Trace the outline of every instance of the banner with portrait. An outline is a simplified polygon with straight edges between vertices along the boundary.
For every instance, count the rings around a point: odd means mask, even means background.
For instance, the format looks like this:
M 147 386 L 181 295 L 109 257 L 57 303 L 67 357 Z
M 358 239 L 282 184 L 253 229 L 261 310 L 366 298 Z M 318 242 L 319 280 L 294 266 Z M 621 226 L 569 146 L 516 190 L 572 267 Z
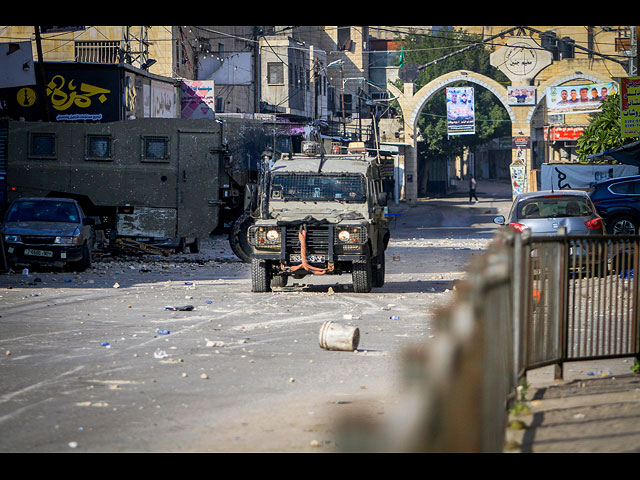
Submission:
M 531 106 L 536 105 L 536 93 L 535 87 L 531 86 L 520 86 L 516 87 L 512 86 L 507 86 L 507 97 L 509 105 L 518 106 L 522 105 Z
M 640 136 L 640 77 L 621 78 L 620 100 L 621 106 L 621 134 L 622 138 L 634 138 Z
M 474 87 L 453 87 L 451 88 L 446 88 L 447 124 L 448 135 L 475 134 Z
M 560 114 L 576 114 L 597 112 L 601 110 L 601 104 L 609 95 L 618 93 L 618 88 L 616 82 L 608 82 L 604 83 L 595 83 L 576 85 L 568 85 L 547 87 L 546 92 L 546 100 L 547 112 L 549 115 Z

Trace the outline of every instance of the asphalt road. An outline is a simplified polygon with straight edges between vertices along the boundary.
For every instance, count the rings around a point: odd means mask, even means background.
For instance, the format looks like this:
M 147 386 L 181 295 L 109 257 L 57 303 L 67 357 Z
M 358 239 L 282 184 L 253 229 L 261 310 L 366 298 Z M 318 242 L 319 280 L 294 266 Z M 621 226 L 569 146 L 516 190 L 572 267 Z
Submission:
M 449 301 L 456 281 L 462 279 L 471 256 L 481 253 L 497 227 L 490 220 L 510 207 L 507 187 L 485 196 L 480 185 L 480 202 L 470 205 L 464 196 L 422 201 L 416 206 L 389 206 L 394 215 L 391 243 L 387 251 L 386 285 L 367 294 L 353 294 L 350 277 L 309 277 L 269 294 L 250 293 L 250 267 L 235 258 L 223 236 L 203 242 L 200 254 L 128 258 L 105 256 L 96 259 L 92 268 L 82 273 L 35 271 L 0 274 L 0 452 L 329 452 L 341 450 L 340 424 L 355 415 L 385 416 L 392 409 L 402 389 L 402 353 L 408 345 L 433 339 L 432 321 L 435 310 Z M 358 327 L 361 341 L 355 352 L 329 351 L 319 347 L 318 332 L 325 320 Z M 168 310 L 164 307 L 193 305 L 192 311 Z

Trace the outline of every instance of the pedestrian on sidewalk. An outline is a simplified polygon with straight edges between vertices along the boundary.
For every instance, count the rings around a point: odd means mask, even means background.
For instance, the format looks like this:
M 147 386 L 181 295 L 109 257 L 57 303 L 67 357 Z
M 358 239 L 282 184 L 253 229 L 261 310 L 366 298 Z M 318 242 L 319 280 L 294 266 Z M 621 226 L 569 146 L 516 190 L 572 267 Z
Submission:
M 475 178 L 474 178 L 472 174 L 469 174 L 469 202 L 472 203 L 472 198 L 476 198 L 474 199 L 479 202 L 476 192 L 477 183 Z

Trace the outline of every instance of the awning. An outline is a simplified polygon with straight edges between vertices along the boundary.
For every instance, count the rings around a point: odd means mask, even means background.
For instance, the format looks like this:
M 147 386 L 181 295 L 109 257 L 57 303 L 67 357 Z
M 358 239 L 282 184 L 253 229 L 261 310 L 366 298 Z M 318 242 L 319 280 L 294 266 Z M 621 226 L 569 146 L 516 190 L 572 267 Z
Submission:
M 591 160 L 609 160 L 614 159 L 621 163 L 631 165 L 640 166 L 640 140 L 596 154 L 586 157 Z

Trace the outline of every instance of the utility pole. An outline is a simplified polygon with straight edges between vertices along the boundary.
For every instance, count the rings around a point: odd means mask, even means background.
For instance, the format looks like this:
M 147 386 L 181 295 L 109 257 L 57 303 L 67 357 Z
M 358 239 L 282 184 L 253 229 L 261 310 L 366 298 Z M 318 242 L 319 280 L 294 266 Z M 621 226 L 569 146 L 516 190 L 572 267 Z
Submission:
M 138 34 L 134 33 L 131 26 L 123 26 L 122 31 L 121 62 L 133 65 L 137 63 L 138 68 L 147 69 L 149 65 L 149 55 L 148 48 L 149 44 L 148 37 L 148 26 L 140 26 Z
M 346 136 L 345 112 L 344 109 L 345 109 L 344 104 L 344 92 L 343 71 L 343 63 L 341 63 L 340 66 L 340 75 L 341 97 L 341 108 L 342 118 L 343 134 Z
M 40 99 L 42 103 L 43 113 L 43 121 L 50 121 L 49 109 L 46 92 L 46 78 L 45 74 L 41 40 L 40 30 L 40 26 L 34 26 L 36 45 L 38 60 L 38 69 L 39 77 L 38 88 Z
M 254 42 L 253 45 L 254 53 L 253 57 L 254 71 L 254 104 L 253 113 L 260 113 L 261 111 L 260 103 L 261 95 L 261 72 L 260 68 L 261 62 L 261 55 L 259 38 L 262 34 L 261 27 L 257 26 L 253 26 L 253 38 Z

